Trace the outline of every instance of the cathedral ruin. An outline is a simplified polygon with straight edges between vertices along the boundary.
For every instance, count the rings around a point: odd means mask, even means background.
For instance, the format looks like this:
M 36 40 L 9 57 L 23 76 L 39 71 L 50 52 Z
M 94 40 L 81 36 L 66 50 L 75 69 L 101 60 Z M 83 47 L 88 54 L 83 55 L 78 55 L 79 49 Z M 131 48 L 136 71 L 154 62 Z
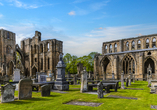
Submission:
M 102 54 L 96 54 L 94 60 L 94 75 L 104 79 L 111 78 L 113 73 L 114 73 L 115 80 L 116 79 L 120 79 L 120 75 L 122 72 L 123 70 L 124 74 L 124 78 L 126 78 L 130 72 L 134 74 L 136 79 L 143 80 L 147 79 L 148 69 L 152 68 L 151 69 L 152 77 L 155 78 L 157 77 L 156 73 L 157 69 L 157 43 L 156 38 L 157 40 L 157 34 L 153 34 L 151 35 L 147 35 L 131 38 L 124 39 L 111 41 L 107 42 L 103 42 L 102 47 Z
M 16 40 L 15 33 L 2 29 L 0 31 L 0 52 L 1 50 L 0 57 L 0 72 L 3 77 L 3 75 L 7 75 L 9 76 L 13 74 L 13 68 L 15 67 L 20 69 L 21 71 L 21 75 L 26 76 L 33 76 L 38 72 L 54 73 L 55 76 L 56 74 L 56 66 L 58 62 L 59 58 L 59 54 L 62 53 L 63 49 L 63 42 L 55 39 L 50 39 L 42 41 L 41 40 L 41 33 L 37 31 L 35 31 L 35 33 L 34 37 L 22 40 L 21 43 L 21 47 L 18 46 L 18 44 L 16 44 Z M 17 57 L 16 54 L 18 52 L 21 58 L 19 59 L 15 58 Z

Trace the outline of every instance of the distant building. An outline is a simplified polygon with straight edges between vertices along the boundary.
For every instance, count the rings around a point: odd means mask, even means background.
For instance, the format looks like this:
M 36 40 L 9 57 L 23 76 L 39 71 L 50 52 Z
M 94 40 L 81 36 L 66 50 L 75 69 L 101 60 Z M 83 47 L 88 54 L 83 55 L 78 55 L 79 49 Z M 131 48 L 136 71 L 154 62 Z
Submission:
M 13 67 L 15 67 L 15 66 L 20 69 L 22 74 L 26 76 L 32 76 L 36 74 L 36 72 L 44 72 L 48 73 L 50 72 L 56 74 L 56 66 L 59 60 L 59 54 L 62 53 L 63 42 L 55 39 L 50 39 L 42 41 L 41 40 L 41 33 L 37 31 L 35 31 L 35 36 L 32 38 L 25 39 L 21 41 L 21 49 L 16 43 L 15 33 L 1 29 L 0 32 L 0 71 L 1 75 L 12 75 L 13 73 Z M 16 52 L 18 52 L 19 53 L 21 57 L 20 61 L 16 61 Z
M 130 72 L 134 74 L 135 74 L 136 79 L 143 80 L 143 78 L 146 79 L 147 75 L 147 69 L 150 63 L 150 66 L 152 70 L 152 76 L 153 78 L 157 77 L 156 72 L 157 74 L 157 43 L 156 38 L 157 40 L 157 34 L 152 34 L 154 35 L 148 35 L 131 38 L 124 39 L 111 41 L 109 42 L 103 42 L 102 47 L 102 55 L 99 54 L 95 55 L 94 62 L 94 72 L 95 76 L 99 74 L 99 75 L 101 78 L 105 76 L 107 77 L 105 78 L 110 78 L 112 77 L 112 73 L 114 73 L 116 79 L 120 79 L 120 75 L 123 70 L 124 74 L 124 77 L 127 77 L 128 73 Z

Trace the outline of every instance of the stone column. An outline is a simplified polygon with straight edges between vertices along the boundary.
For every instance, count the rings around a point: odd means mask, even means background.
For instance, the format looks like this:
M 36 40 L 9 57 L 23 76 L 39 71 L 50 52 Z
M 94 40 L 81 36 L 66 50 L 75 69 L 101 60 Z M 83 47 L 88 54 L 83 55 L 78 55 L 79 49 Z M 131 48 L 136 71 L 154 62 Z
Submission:
M 86 67 L 84 67 L 84 69 L 81 73 L 81 87 L 80 92 L 82 93 L 87 91 L 87 74 Z
M 104 83 L 100 82 L 97 84 L 97 88 L 98 98 L 103 98 L 104 97 L 103 94 L 103 84 Z
M 121 77 L 121 89 L 125 89 L 124 84 L 124 72 L 122 70 Z
M 43 44 L 43 72 L 45 72 L 46 65 L 45 64 L 45 44 Z
M 129 87 L 131 84 L 131 74 L 130 72 L 128 78 L 129 76 Z

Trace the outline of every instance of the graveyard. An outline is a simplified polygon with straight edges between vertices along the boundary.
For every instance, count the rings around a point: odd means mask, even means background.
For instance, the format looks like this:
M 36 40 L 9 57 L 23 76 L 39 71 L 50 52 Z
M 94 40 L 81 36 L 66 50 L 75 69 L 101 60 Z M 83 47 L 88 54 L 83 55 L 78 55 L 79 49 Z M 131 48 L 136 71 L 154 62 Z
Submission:
M 150 109 L 150 106 L 153 105 L 157 105 L 157 104 L 156 100 L 157 96 L 156 94 L 149 94 L 150 90 L 147 86 L 148 83 L 145 81 L 135 81 L 135 83 L 132 83 L 132 85 L 128 87 L 126 87 L 131 89 L 118 89 L 118 91 L 116 92 L 111 92 L 105 95 L 104 94 L 104 98 L 98 98 L 98 96 L 94 94 L 80 93 L 80 85 L 70 85 L 69 87 L 69 91 L 63 91 L 66 93 L 63 93 L 51 92 L 50 96 L 44 97 L 42 97 L 40 92 L 32 92 L 32 99 L 22 100 L 16 100 L 13 102 L 0 104 L 0 106 L 1 110 L 17 109 L 17 110 L 24 109 L 22 110 L 31 109 L 36 109 L 41 110 L 45 109 L 56 110 L 60 109 L 64 110 L 69 109 L 74 109 L 78 110 L 82 109 L 86 110 L 89 109 L 93 110 L 97 109 L 104 110 L 109 110 L 122 109 L 131 110 L 135 109 L 142 110 L 146 110 Z M 100 103 L 102 104 L 97 107 L 88 106 L 70 105 L 71 104 L 67 105 L 66 103 L 71 101 L 91 102 Z M 137 98 L 137 100 L 133 99 L 126 99 L 109 97 L 107 97 L 111 95 L 113 95 L 126 97 Z M 19 96 L 18 95 L 18 91 L 15 91 L 15 97 Z M 141 89 L 143 90 L 136 90 L 130 88 L 133 88 Z

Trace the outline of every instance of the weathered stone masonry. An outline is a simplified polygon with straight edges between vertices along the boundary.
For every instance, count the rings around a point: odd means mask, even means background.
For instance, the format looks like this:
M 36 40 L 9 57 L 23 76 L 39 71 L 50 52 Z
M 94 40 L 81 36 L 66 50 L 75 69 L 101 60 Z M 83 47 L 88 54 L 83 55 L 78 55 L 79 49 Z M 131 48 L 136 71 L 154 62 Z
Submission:
M 157 78 L 156 70 L 157 72 L 157 61 L 156 63 L 157 57 L 157 50 L 156 45 L 157 47 L 157 40 L 156 42 L 157 36 L 157 34 L 152 34 L 154 35 L 148 35 L 132 38 L 118 40 L 107 42 L 103 42 L 102 49 L 102 55 L 98 54 L 95 56 L 94 61 L 94 71 L 95 77 L 98 73 L 101 78 L 103 77 L 110 78 L 112 77 L 112 73 L 114 73 L 116 79 L 120 79 L 120 75 L 123 70 L 124 72 L 124 79 L 128 74 L 130 72 L 134 74 L 135 74 L 135 78 L 141 80 L 145 79 L 147 76 L 147 70 L 149 63 L 151 67 L 154 79 L 156 76 Z

